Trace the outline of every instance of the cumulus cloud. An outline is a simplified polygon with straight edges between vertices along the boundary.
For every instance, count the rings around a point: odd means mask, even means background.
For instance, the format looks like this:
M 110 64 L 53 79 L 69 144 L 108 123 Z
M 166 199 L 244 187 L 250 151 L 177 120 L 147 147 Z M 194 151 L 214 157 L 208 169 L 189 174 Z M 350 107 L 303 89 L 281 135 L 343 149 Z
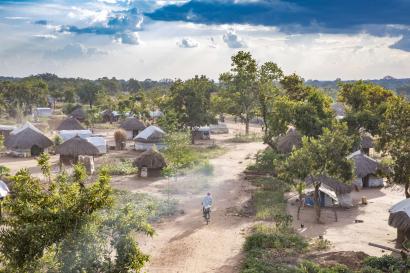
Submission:
M 231 48 L 242 48 L 246 47 L 246 45 L 244 41 L 238 36 L 234 30 L 230 29 L 223 35 L 223 41 Z
M 182 38 L 181 41 L 180 41 L 177 43 L 180 48 L 194 48 L 199 46 L 199 43 L 196 41 L 192 39 L 188 38 Z
M 59 59 L 76 59 L 85 57 L 89 57 L 99 55 L 103 55 L 107 54 L 107 53 L 96 48 L 87 47 L 82 44 L 78 43 L 74 43 L 66 45 L 62 48 L 52 51 L 47 52 L 44 57 L 49 57 Z
M 36 34 L 38 35 L 33 35 L 34 38 L 40 40 L 53 40 L 57 39 L 57 36 L 56 35 L 48 34 Z
M 125 32 L 118 34 L 114 40 L 119 43 L 133 45 L 138 45 L 141 43 L 140 40 L 139 36 L 137 32 Z

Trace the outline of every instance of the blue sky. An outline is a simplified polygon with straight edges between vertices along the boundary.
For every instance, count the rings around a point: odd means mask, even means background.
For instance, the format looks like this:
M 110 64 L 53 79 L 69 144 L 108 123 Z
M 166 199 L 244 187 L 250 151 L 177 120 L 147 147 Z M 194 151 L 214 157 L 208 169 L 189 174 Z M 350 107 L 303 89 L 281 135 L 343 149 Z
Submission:
M 288 73 L 296 72 L 307 79 L 359 79 L 380 78 L 386 75 L 397 77 L 410 77 L 410 4 L 408 0 L 239 0 L 88 0 L 81 1 L 55 0 L 48 1 L 35 0 L 0 1 L 0 34 L 2 38 L 0 45 L 0 75 L 19 76 L 48 72 L 62 76 L 96 78 L 105 76 L 123 78 L 151 79 L 172 78 L 188 78 L 198 74 L 204 74 L 216 79 L 220 73 L 229 69 L 231 55 L 240 50 L 250 50 L 258 62 L 275 61 Z

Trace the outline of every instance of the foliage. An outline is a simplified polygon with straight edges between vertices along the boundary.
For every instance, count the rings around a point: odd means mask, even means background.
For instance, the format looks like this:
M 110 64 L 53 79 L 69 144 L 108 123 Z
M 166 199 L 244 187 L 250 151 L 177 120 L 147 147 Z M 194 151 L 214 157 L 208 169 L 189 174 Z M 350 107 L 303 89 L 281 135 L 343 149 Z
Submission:
M 99 84 L 95 83 L 92 81 L 85 81 L 79 88 L 77 93 L 82 103 L 88 103 L 90 107 L 91 109 L 97 100 L 97 97 L 102 94 L 102 88 Z
M 119 160 L 114 161 L 111 161 L 107 163 L 102 164 L 101 168 L 105 168 L 109 175 L 121 175 L 119 176 L 126 175 L 130 175 L 137 174 L 138 172 L 137 168 L 134 167 L 131 160 Z
M 311 250 L 318 251 L 322 251 L 327 250 L 330 248 L 331 244 L 330 240 L 319 238 L 311 241 L 309 247 Z
M 405 194 L 406 198 L 410 198 L 410 117 L 410 103 L 405 98 L 396 96 L 390 98 L 387 102 L 387 109 L 384 115 L 384 120 L 380 127 L 381 127 L 380 141 L 379 148 L 382 148 L 385 153 L 391 156 L 393 161 L 392 168 L 393 172 L 391 174 L 393 182 L 399 184 L 405 185 Z
M 407 264 L 404 264 L 403 260 L 401 259 L 402 258 L 385 255 L 381 257 L 369 257 L 365 259 L 364 264 L 364 265 L 373 269 L 379 270 L 383 272 L 396 273 L 402 272 L 403 267 L 408 266 L 405 268 L 410 269 L 410 262 L 407 262 Z
M 57 146 L 63 143 L 63 139 L 58 135 L 55 135 L 53 139 L 54 146 Z
M 1 152 L 4 148 L 4 140 L 5 140 L 3 135 L 0 135 L 0 150 Z
M 9 168 L 6 166 L 0 165 L 0 178 L 4 177 L 5 176 L 9 176 L 11 171 L 10 168 Z
M 328 267 L 322 267 L 310 261 L 304 261 L 298 266 L 297 273 L 355 273 L 355 272 L 344 265 L 336 265 Z
M 38 165 L 39 165 L 42 172 L 45 177 L 48 178 L 49 182 L 51 182 L 51 170 L 50 157 L 48 153 L 41 153 L 37 160 Z

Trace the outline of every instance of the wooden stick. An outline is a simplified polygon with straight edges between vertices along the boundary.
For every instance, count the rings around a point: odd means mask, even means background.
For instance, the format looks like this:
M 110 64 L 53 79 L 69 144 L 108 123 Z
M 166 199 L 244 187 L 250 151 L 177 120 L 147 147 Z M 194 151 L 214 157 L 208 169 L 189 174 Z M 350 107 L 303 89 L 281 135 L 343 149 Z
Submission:
M 396 249 L 381 245 L 369 242 L 368 244 L 371 246 L 386 250 L 394 252 L 400 254 L 404 254 L 409 255 L 410 253 L 410 252 L 404 250 L 400 250 Z

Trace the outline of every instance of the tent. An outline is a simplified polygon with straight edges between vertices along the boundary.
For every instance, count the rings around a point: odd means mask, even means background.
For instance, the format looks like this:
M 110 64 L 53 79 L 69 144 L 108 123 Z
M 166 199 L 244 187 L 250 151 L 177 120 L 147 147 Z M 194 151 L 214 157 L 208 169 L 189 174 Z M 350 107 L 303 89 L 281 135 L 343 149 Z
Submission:
M 138 134 L 146 128 L 146 127 L 142 121 L 135 117 L 129 117 L 131 118 L 126 118 L 125 120 L 120 126 L 127 134 L 127 138 L 131 140 L 131 139 L 135 138 Z
M 211 124 L 210 126 L 210 130 L 211 134 L 228 134 L 229 132 L 229 130 L 226 124 L 224 123 L 220 123 L 216 124 Z
M 135 143 L 135 149 L 138 150 L 147 150 L 151 148 L 155 145 L 159 150 L 161 150 L 165 148 L 164 140 L 166 133 L 160 128 L 156 126 L 152 125 L 151 125 L 138 134 L 134 139 Z
M 37 117 L 48 117 L 52 115 L 53 111 L 51 108 L 36 108 L 34 111 L 34 116 Z
M 148 149 L 148 150 L 142 153 L 134 160 L 133 165 L 139 169 L 139 175 L 143 177 L 145 172 L 147 176 L 151 177 L 156 176 L 160 176 L 162 169 L 167 166 L 166 165 L 165 159 L 162 154 L 157 151 L 154 149 Z
M 76 136 L 78 136 L 84 139 L 91 137 L 93 135 L 91 131 L 87 129 L 88 130 L 63 130 L 59 132 L 59 136 L 65 141 L 72 138 Z
M 104 137 L 96 136 L 92 136 L 87 138 L 86 139 L 86 140 L 94 145 L 98 149 L 100 154 L 104 154 L 107 153 L 107 143 Z
M 347 156 L 347 159 L 350 159 L 354 161 L 355 173 L 355 179 L 354 184 L 360 187 L 383 187 L 383 178 L 379 178 L 375 176 L 376 173 L 379 168 L 379 163 L 374 159 L 365 154 L 360 150 L 359 150 Z
M 53 142 L 49 138 L 33 125 L 29 122 L 23 125 L 23 126 L 12 131 L 5 141 L 4 144 L 6 148 L 16 155 L 20 155 L 27 156 L 25 155 L 37 156 L 43 152 L 49 147 L 53 145 Z
M 56 129 L 56 130 L 60 131 L 65 130 L 85 130 L 85 129 L 80 122 L 76 119 L 72 117 L 70 117 L 62 121 Z
M 405 237 L 409 238 L 410 240 L 410 199 L 405 199 L 392 206 L 389 210 L 390 216 L 389 214 L 388 224 L 393 227 L 397 229 L 397 244 L 400 246 L 403 241 L 405 241 Z
M 195 140 L 209 140 L 211 134 L 210 127 L 204 126 L 205 127 L 200 127 L 196 129 L 193 130 L 192 133 Z

